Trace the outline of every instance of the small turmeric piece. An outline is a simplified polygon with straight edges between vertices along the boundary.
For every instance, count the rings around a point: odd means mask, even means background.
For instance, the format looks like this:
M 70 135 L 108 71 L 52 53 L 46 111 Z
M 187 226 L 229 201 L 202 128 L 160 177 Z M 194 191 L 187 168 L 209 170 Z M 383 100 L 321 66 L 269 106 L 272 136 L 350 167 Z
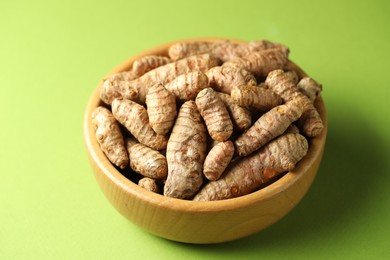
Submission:
M 298 83 L 300 79 L 298 73 L 294 70 L 286 70 L 285 72 L 288 77 L 295 83 L 293 84 L 298 84 Z
M 184 58 L 189 56 L 198 54 L 209 53 L 225 62 L 236 57 L 243 57 L 248 55 L 251 53 L 260 51 L 268 49 L 277 48 L 282 50 L 287 53 L 289 52 L 288 48 L 282 44 L 276 43 L 266 40 L 258 40 L 256 41 L 247 42 L 239 43 L 234 43 L 230 41 L 206 42 L 208 41 L 198 41 L 179 43 L 173 45 L 169 48 L 168 53 L 172 60 L 176 60 Z
M 132 66 L 132 72 L 138 77 L 139 77 L 148 72 L 156 68 L 167 64 L 171 62 L 171 61 L 168 57 L 152 55 L 150 56 L 145 56 L 139 59 L 135 60 Z
M 283 69 L 287 67 L 288 61 L 288 56 L 284 50 L 278 49 L 269 49 L 264 51 L 256 52 L 252 53 L 247 56 L 240 58 L 235 58 L 225 63 L 224 62 L 224 66 L 231 65 L 235 65 L 240 67 L 252 73 L 253 75 L 265 78 L 268 74 L 270 72 L 277 69 Z
M 308 97 L 301 92 L 288 75 L 287 76 L 283 70 L 275 70 L 270 72 L 265 82 L 267 86 L 273 90 L 276 93 L 281 96 L 284 101 L 287 102 L 298 97 L 303 100 L 303 104 L 304 112 L 301 117 L 299 121 L 299 125 L 300 125 L 304 134 L 310 137 L 314 137 L 319 135 L 322 131 L 324 126 L 323 125 L 322 120 L 318 112 Z
M 149 124 L 148 115 L 146 109 L 141 105 L 130 100 L 124 99 L 115 99 L 112 103 L 112 112 L 115 118 L 141 143 L 146 145 L 156 150 L 161 150 L 166 148 L 167 144 L 167 140 L 165 136 L 161 135 L 155 133 Z
M 234 145 L 230 140 L 225 142 L 221 142 L 217 144 L 210 150 L 205 159 L 203 169 L 204 176 L 209 180 L 214 181 L 220 178 L 220 177 L 230 162 L 233 156 L 234 152 Z
M 175 95 L 170 92 L 161 84 L 157 84 L 150 88 L 148 94 L 146 95 L 146 99 L 147 111 L 150 125 L 157 134 L 164 135 L 168 133 L 173 126 L 174 120 L 177 114 L 176 107 L 176 100 Z
M 217 91 L 225 93 L 230 94 L 233 87 L 243 85 L 257 85 L 256 78 L 250 73 L 244 69 L 237 66 L 227 66 L 221 65 L 223 66 L 217 66 L 212 68 L 208 70 L 206 74 L 209 80 L 209 86 L 210 86 Z
M 208 151 L 209 151 L 216 145 L 222 142 L 220 141 L 218 141 L 211 138 L 208 138 L 208 144 L 207 148 L 208 146 Z
M 159 152 L 130 138 L 128 138 L 125 142 L 127 150 L 129 155 L 130 163 L 130 167 L 136 172 L 146 177 L 157 179 L 165 178 L 167 175 L 167 162 L 165 156 Z
M 171 92 L 181 101 L 195 100 L 196 96 L 200 91 L 208 86 L 208 79 L 205 73 L 199 71 L 195 71 L 180 75 L 170 82 L 165 84 L 165 88 Z
M 194 55 L 204 54 L 207 53 L 211 53 L 213 48 L 213 44 L 212 42 L 200 41 L 196 41 L 192 42 L 180 43 L 173 44 L 173 45 L 169 47 L 168 52 L 169 57 L 173 60 L 177 60 L 185 58 Z
M 109 110 L 101 106 L 99 106 L 93 111 L 92 116 L 92 125 L 95 130 L 96 138 L 102 150 L 109 160 L 115 165 L 122 169 L 123 169 L 129 164 L 129 160 L 127 152 L 124 143 L 123 137 L 118 124 L 116 120 L 112 114 Z
M 217 93 L 211 88 L 206 88 L 199 92 L 197 96 L 195 101 L 198 108 L 205 122 L 208 131 L 210 135 L 214 140 L 221 141 L 225 141 L 230 137 L 233 132 L 233 125 L 228 112 L 224 104 L 217 95 Z
M 322 85 L 313 79 L 309 77 L 304 77 L 298 82 L 297 86 L 300 91 L 304 94 L 313 102 L 314 102 L 318 95 L 321 93 L 322 89 Z
M 246 108 L 240 106 L 235 103 L 232 99 L 230 95 L 223 93 L 217 92 L 218 97 L 221 99 L 225 106 L 227 110 L 228 111 L 233 124 L 238 130 L 238 131 L 242 131 L 247 129 L 251 126 L 252 122 L 251 115 L 250 111 Z
M 286 130 L 283 134 L 291 133 L 298 134 L 300 133 L 299 129 L 295 124 L 291 124 Z
M 307 154 L 308 148 L 308 141 L 301 135 L 292 133 L 283 135 L 270 142 L 251 156 L 243 158 L 236 164 L 229 168 L 223 176 L 216 181 L 210 181 L 197 193 L 193 199 L 195 201 L 207 201 L 227 199 L 245 195 L 254 191 L 262 185 L 267 183 L 283 172 L 294 170 L 296 164 Z
M 181 107 L 171 133 L 167 146 L 166 157 L 168 165 L 168 174 L 164 189 L 164 195 L 170 197 L 185 199 L 191 199 L 199 189 L 203 182 L 203 163 L 206 155 L 207 143 L 207 138 L 206 129 L 202 121 L 201 116 L 196 106 L 195 102 L 191 100 L 184 103 Z
M 288 128 L 290 124 L 298 119 L 302 115 L 303 111 L 303 103 L 302 99 L 298 98 L 286 103 L 275 107 L 264 114 L 245 132 L 234 141 L 235 147 L 237 152 L 239 156 L 246 156 L 250 154 L 258 149 L 267 143 L 274 138 L 280 135 Z
M 231 97 L 234 102 L 240 106 L 248 108 L 254 108 L 258 109 L 262 111 L 267 111 L 276 106 L 282 104 L 283 101 L 280 96 L 275 93 L 271 90 L 263 87 L 243 85 L 239 86 L 235 86 L 232 90 Z
M 131 80 L 125 80 L 126 74 L 119 73 L 105 79 L 100 87 L 100 99 L 106 104 L 110 105 L 114 99 L 120 99 L 124 98 L 132 100 L 136 100 L 138 96 L 138 91 L 130 85 Z
M 107 80 L 110 79 L 112 81 L 130 81 L 136 79 L 138 77 L 134 72 L 130 70 L 131 71 L 125 71 L 117 73 L 115 73 L 109 76 L 105 79 L 103 80 Z
M 245 57 L 255 52 L 258 52 L 271 49 L 278 49 L 283 52 L 287 55 L 289 54 L 289 48 L 286 46 L 282 44 L 273 42 L 266 40 L 257 40 L 255 41 L 251 41 L 247 43 L 239 44 L 237 46 L 234 51 L 234 53 L 230 58 L 230 59 L 234 57 Z
M 220 60 L 208 54 L 204 54 L 202 55 L 197 55 L 188 57 L 156 68 L 131 81 L 119 81 L 121 82 L 104 81 L 100 91 L 100 97 L 105 103 L 110 105 L 115 98 L 123 98 L 135 101 L 141 104 L 145 103 L 146 96 L 150 87 L 158 83 L 165 84 L 173 80 L 178 76 L 184 74 L 194 71 L 198 71 L 205 72 L 211 68 L 220 65 Z
M 159 187 L 156 182 L 157 181 L 151 178 L 145 177 L 138 181 L 138 185 L 143 188 L 147 190 L 155 193 L 159 193 L 160 191 Z

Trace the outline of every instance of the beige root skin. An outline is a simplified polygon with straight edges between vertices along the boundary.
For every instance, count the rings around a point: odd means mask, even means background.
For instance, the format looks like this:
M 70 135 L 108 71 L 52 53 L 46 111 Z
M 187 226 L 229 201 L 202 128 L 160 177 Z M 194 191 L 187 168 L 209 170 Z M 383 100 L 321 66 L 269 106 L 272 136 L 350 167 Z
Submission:
M 242 131 L 247 129 L 251 126 L 252 122 L 251 115 L 250 111 L 246 108 L 240 106 L 235 103 L 232 99 L 230 95 L 223 93 L 217 93 L 218 97 L 221 99 L 229 113 L 231 119 L 233 123 L 234 127 L 236 127 L 238 131 Z
M 251 108 L 255 108 L 263 111 L 267 111 L 276 106 L 282 104 L 283 101 L 280 96 L 275 93 L 271 90 L 266 88 L 254 86 L 240 85 L 242 86 L 237 86 L 232 89 L 231 96 L 233 101 L 237 104 L 243 107 Z
M 289 48 L 286 46 L 279 43 L 272 42 L 267 40 L 259 40 L 255 41 L 252 41 L 245 44 L 239 44 L 235 50 L 234 55 L 234 57 L 245 57 L 251 54 L 251 53 L 258 52 L 271 49 L 278 49 L 287 55 L 289 54 Z
M 315 137 L 321 134 L 322 131 L 324 127 L 323 124 L 322 120 L 318 112 L 314 106 L 314 104 L 312 107 L 302 114 L 301 118 L 298 120 L 298 124 L 302 130 L 303 133 L 309 137 Z
M 322 84 L 321 84 L 317 82 L 313 79 L 309 77 L 304 77 L 298 82 L 297 86 L 300 91 L 304 94 L 313 102 L 314 102 L 317 97 L 322 91 Z
M 125 71 L 110 75 L 110 76 L 103 80 L 100 91 L 100 99 L 107 104 L 111 104 L 112 100 L 116 98 L 121 98 L 122 96 L 129 99 L 136 99 L 138 92 L 129 85 L 129 81 L 135 80 L 138 76 L 132 71 Z
M 164 195 L 170 197 L 182 199 L 190 199 L 194 196 L 201 186 L 203 182 L 203 163 L 206 155 L 207 143 L 207 136 L 205 126 L 204 126 L 199 112 L 194 101 L 187 101 L 181 106 L 170 136 L 167 147 L 166 155 L 168 166 L 168 174 L 164 189 Z
M 272 42 L 267 40 L 258 40 L 245 43 L 233 43 L 229 41 L 221 41 L 212 43 L 205 41 L 198 41 L 183 43 L 179 43 L 172 45 L 169 49 L 169 55 L 172 60 L 176 60 L 184 58 L 192 55 L 206 53 L 210 53 L 225 62 L 236 57 L 243 57 L 248 55 L 253 52 L 256 52 L 268 49 L 275 48 L 281 49 L 283 52 L 288 53 L 289 51 L 287 47 L 281 44 Z
M 208 151 L 209 151 L 215 146 L 220 143 L 222 142 L 220 141 L 213 140 L 210 136 L 208 139 Z
M 148 146 L 156 150 L 161 150 L 166 148 L 167 144 L 167 140 L 165 136 L 161 135 L 155 133 L 149 124 L 148 115 L 146 109 L 142 106 L 130 100 L 124 99 L 115 99 L 112 103 L 112 112 L 114 116 L 139 142 Z
M 138 90 L 132 87 L 133 86 L 129 83 L 132 82 L 127 80 L 122 79 L 121 75 L 115 75 L 114 77 L 110 77 L 104 80 L 100 88 L 100 99 L 105 103 L 109 105 L 111 105 L 112 101 L 115 99 L 119 99 L 123 98 L 131 100 L 136 100 L 138 97 Z
M 218 59 L 208 54 L 204 54 L 202 55 L 197 55 L 188 57 L 156 68 L 144 74 L 140 77 L 131 81 L 107 82 L 103 82 L 100 95 L 102 100 L 107 104 L 111 104 L 115 98 L 121 98 L 133 100 L 141 104 L 145 103 L 146 96 L 150 87 L 160 83 L 165 84 L 173 80 L 180 75 L 195 71 L 205 72 L 211 68 L 220 65 L 221 61 Z
M 228 112 L 224 104 L 220 99 L 215 91 L 211 88 L 207 88 L 198 93 L 195 101 L 198 108 L 204 120 L 207 127 L 208 132 L 213 139 L 219 141 L 225 141 L 230 137 L 233 132 L 233 125 Z
M 168 133 L 172 127 L 177 114 L 176 107 L 176 97 L 161 84 L 157 84 L 150 88 L 148 94 L 146 95 L 146 99 L 147 111 L 150 125 L 157 134 L 164 135 Z
M 290 124 L 298 119 L 303 113 L 302 100 L 298 98 L 283 105 L 277 106 L 261 116 L 251 127 L 234 141 L 235 147 L 238 155 L 242 157 L 250 154 L 258 149 L 267 143 L 271 140 L 280 135 L 288 128 Z
M 129 160 L 127 152 L 124 143 L 123 137 L 119 126 L 112 114 L 108 109 L 99 106 L 93 111 L 92 116 L 92 123 L 95 130 L 96 138 L 102 150 L 109 160 L 115 165 L 122 169 L 123 169 L 129 164 Z
M 301 135 L 292 133 L 283 135 L 272 141 L 251 156 L 242 159 L 237 163 L 228 168 L 225 174 L 218 181 L 211 181 L 202 188 L 193 199 L 195 201 L 207 201 L 227 199 L 245 195 L 254 191 L 280 174 L 284 172 L 293 170 L 298 162 L 307 154 L 308 148 L 308 141 Z
M 231 65 L 235 65 L 240 67 L 252 73 L 253 75 L 263 77 L 265 78 L 268 74 L 270 72 L 277 69 L 283 69 L 287 67 L 288 63 L 288 56 L 284 50 L 278 49 L 269 49 L 264 51 L 256 52 L 252 53 L 247 56 L 240 58 L 236 58 L 229 61 L 224 64 L 224 66 Z
M 205 159 L 204 164 L 203 171 L 204 175 L 208 180 L 213 181 L 218 180 L 230 162 L 233 156 L 234 152 L 234 144 L 230 141 L 225 142 L 221 142 L 215 145 L 209 152 Z
M 125 143 L 129 155 L 130 163 L 130 167 L 136 172 L 146 177 L 157 179 L 165 178 L 167 175 L 167 162 L 165 157 L 159 152 L 147 146 L 140 143 L 135 142 L 135 140 L 130 139 L 126 139 Z
M 295 124 L 291 124 L 286 130 L 283 134 L 294 133 L 294 134 L 298 134 L 300 133 L 299 129 Z
M 147 190 L 155 193 L 159 193 L 160 191 L 160 190 L 156 182 L 157 181 L 151 178 L 145 177 L 138 181 L 138 185 L 143 188 Z
M 233 87 L 243 85 L 251 85 L 256 86 L 257 82 L 254 76 L 246 70 L 241 68 L 237 66 L 226 66 L 222 65 L 224 66 L 219 66 L 211 68 L 206 74 L 209 80 L 209 86 L 210 86 L 217 91 L 225 93 L 230 94 Z
M 288 77 L 295 83 L 293 84 L 298 84 L 298 83 L 300 80 L 298 73 L 294 70 L 289 70 L 285 72 Z
M 104 80 L 110 79 L 116 81 L 130 81 L 136 79 L 138 76 L 132 71 L 124 71 L 122 72 L 116 73 L 109 76 L 105 79 Z
M 171 62 L 171 61 L 168 57 L 152 55 L 150 56 L 146 56 L 134 61 L 132 68 L 132 71 L 136 77 L 139 77 L 146 73 L 156 68 L 167 64 Z
M 300 92 L 298 88 L 291 79 L 283 70 L 275 70 L 268 74 L 266 81 L 266 85 L 270 88 L 276 93 L 280 95 L 285 102 L 287 102 L 298 97 L 303 100 L 303 104 L 304 112 L 301 117 L 299 121 L 299 125 L 300 125 L 304 134 L 310 137 L 314 137 L 319 135 L 322 131 L 324 127 L 320 116 L 314 105 L 307 96 Z
M 213 43 L 209 42 L 201 41 L 194 41 L 196 42 L 182 43 L 176 43 L 169 47 L 168 52 L 169 57 L 173 60 L 177 60 L 194 55 L 197 55 L 206 53 L 210 53 L 213 48 Z
M 196 71 L 184 74 L 179 76 L 169 83 L 165 84 L 165 88 L 175 95 L 178 100 L 182 101 L 195 100 L 196 96 L 200 91 L 208 86 L 208 79 L 205 73 L 199 71 Z

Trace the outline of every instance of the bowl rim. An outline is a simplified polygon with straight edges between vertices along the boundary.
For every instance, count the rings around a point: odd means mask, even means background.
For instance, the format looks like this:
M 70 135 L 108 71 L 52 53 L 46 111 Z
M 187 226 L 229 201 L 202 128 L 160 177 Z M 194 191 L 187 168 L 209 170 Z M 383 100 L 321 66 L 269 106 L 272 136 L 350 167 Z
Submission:
M 147 49 L 137 54 L 133 55 L 117 66 L 102 79 L 92 93 L 87 104 L 83 121 L 83 129 L 84 141 L 90 158 L 107 178 L 111 180 L 116 186 L 130 196 L 138 199 L 150 204 L 156 204 L 160 207 L 169 210 L 191 213 L 192 212 L 217 212 L 235 210 L 247 207 L 265 200 L 287 189 L 301 178 L 303 177 L 303 173 L 307 173 L 318 157 L 321 156 L 325 145 L 327 130 L 327 117 L 324 102 L 321 96 L 316 99 L 315 105 L 323 121 L 324 127 L 322 133 L 318 136 L 309 140 L 309 150 L 307 154 L 296 166 L 294 170 L 286 173 L 276 181 L 252 193 L 239 197 L 229 199 L 214 201 L 199 201 L 185 200 L 168 197 L 148 191 L 134 183 L 119 172 L 111 163 L 100 148 L 96 140 L 94 131 L 91 121 L 91 116 L 94 109 L 99 105 L 103 104 L 100 99 L 99 95 L 100 89 L 103 79 L 112 74 L 124 71 L 130 69 L 133 62 L 137 59 L 144 56 L 154 54 L 167 55 L 167 48 L 173 44 L 181 42 L 202 41 L 215 41 L 228 40 L 234 42 L 246 42 L 242 40 L 214 37 L 202 37 L 198 38 L 183 39 L 162 44 L 158 46 Z M 297 70 L 300 76 L 308 76 L 303 70 L 290 61 L 289 66 Z

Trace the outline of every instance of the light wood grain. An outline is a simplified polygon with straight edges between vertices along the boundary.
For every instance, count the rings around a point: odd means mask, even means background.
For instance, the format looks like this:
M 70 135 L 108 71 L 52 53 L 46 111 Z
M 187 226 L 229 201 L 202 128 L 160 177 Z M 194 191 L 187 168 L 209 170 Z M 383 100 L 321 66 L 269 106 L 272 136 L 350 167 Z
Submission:
M 227 200 L 207 202 L 194 202 L 165 197 L 145 190 L 126 178 L 113 167 L 100 149 L 95 137 L 91 122 L 91 114 L 94 108 L 102 104 L 99 98 L 100 83 L 92 94 L 86 109 L 84 121 L 84 137 L 91 165 L 97 181 L 102 191 L 113 206 L 125 217 L 150 233 L 172 240 L 190 243 L 216 243 L 233 240 L 253 234 L 260 231 L 274 223 L 287 214 L 302 199 L 314 180 L 320 164 L 326 140 L 327 124 L 325 107 L 321 97 L 317 98 L 315 104 L 320 114 L 325 126 L 324 130 L 321 135 L 311 140 L 308 154 L 302 159 L 294 170 L 286 174 L 276 182 L 254 193 L 241 197 Z M 129 70 L 134 60 L 147 55 L 166 55 L 168 47 L 174 42 L 150 49 L 130 58 L 108 74 Z M 221 40 L 221 38 L 202 38 L 200 39 L 188 39 L 182 41 L 203 40 L 212 41 Z M 301 76 L 307 75 L 298 67 L 290 61 L 290 66 L 297 70 Z

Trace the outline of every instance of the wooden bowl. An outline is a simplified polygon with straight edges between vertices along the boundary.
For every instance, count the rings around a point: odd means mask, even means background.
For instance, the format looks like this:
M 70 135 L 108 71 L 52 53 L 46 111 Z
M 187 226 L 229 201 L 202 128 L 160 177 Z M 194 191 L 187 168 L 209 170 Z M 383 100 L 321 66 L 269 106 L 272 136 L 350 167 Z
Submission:
M 251 194 L 232 199 L 218 201 L 200 202 L 189 201 L 166 197 L 145 190 L 122 175 L 108 160 L 101 150 L 95 138 L 95 134 L 91 122 L 91 112 L 102 103 L 99 98 L 100 83 L 93 93 L 87 106 L 84 121 L 84 137 L 90 161 L 97 181 L 106 197 L 119 212 L 128 219 L 148 232 L 167 239 L 183 242 L 201 244 L 216 243 L 238 239 L 258 232 L 276 222 L 292 210 L 303 197 L 311 185 L 319 167 L 323 152 L 326 138 L 327 126 L 325 106 L 321 97 L 317 98 L 315 104 L 325 125 L 324 130 L 321 135 L 309 141 L 310 147 L 307 155 L 301 160 L 293 171 L 287 173 L 277 181 Z M 167 55 L 167 49 L 173 42 L 150 49 L 130 58 L 113 70 L 110 74 L 130 69 L 134 60 L 146 55 Z M 221 39 L 202 38 L 186 40 L 184 41 L 199 40 L 216 41 Z M 306 74 L 291 62 L 291 66 L 295 68 L 302 75 Z

